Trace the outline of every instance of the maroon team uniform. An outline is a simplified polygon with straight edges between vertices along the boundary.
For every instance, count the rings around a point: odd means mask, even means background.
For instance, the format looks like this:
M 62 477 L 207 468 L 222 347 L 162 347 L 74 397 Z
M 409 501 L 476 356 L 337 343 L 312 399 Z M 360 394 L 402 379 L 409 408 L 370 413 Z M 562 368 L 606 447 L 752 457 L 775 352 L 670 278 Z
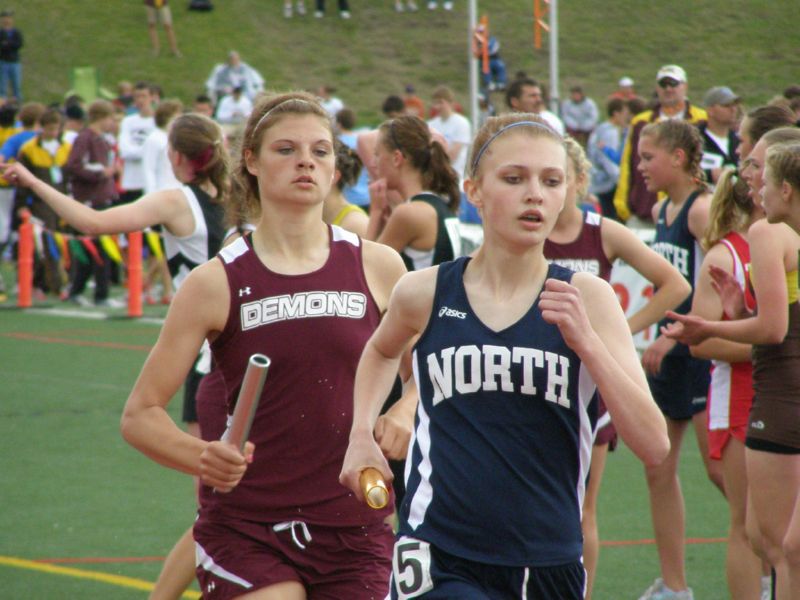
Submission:
M 216 370 L 224 380 L 229 413 L 235 403 L 250 355 L 257 352 L 270 356 L 271 366 L 249 438 L 255 445 L 254 459 L 238 486 L 230 493 L 215 493 L 209 487 L 201 487 L 199 516 L 193 531 L 197 549 L 198 576 L 205 598 L 230 598 L 283 581 L 298 581 L 306 587 L 309 599 L 383 599 L 388 592 L 393 534 L 384 521 L 392 509 L 372 510 L 338 482 L 352 422 L 354 378 L 361 352 L 379 322 L 379 311 L 366 283 L 359 237 L 332 225 L 328 260 L 321 268 L 308 274 L 286 275 L 270 271 L 257 256 L 248 237 L 238 240 L 220 252 L 230 288 L 230 310 L 225 328 L 211 345 Z
M 602 217 L 599 213 L 584 210 L 584 219 L 581 231 L 574 241 L 564 244 L 559 244 L 546 239 L 544 249 L 544 255 L 548 261 L 577 272 L 589 272 L 609 282 L 613 265 L 608 259 L 603 248 L 601 231 Z M 611 450 L 615 449 L 617 441 L 617 433 L 603 400 L 599 393 L 598 414 L 594 444 L 599 445 L 609 444 Z

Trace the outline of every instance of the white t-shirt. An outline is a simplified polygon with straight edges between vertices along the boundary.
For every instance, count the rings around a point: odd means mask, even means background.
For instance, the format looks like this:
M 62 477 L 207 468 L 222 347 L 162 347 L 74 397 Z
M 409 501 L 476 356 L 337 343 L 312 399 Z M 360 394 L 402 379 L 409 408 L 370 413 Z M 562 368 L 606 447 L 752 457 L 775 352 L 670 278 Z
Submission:
M 144 117 L 136 113 L 124 117 L 120 124 L 119 137 L 119 155 L 123 162 L 123 172 L 121 182 L 122 190 L 144 190 L 144 173 L 142 164 L 143 150 L 144 143 L 147 137 L 156 127 L 153 116 Z
M 223 124 L 238 124 L 245 121 L 252 111 L 253 105 L 249 98 L 242 94 L 237 101 L 231 94 L 222 98 L 218 106 L 216 116 L 217 120 Z
M 460 114 L 453 112 L 445 121 L 439 115 L 427 123 L 433 129 L 437 131 L 447 140 L 448 144 L 460 143 L 462 146 L 456 158 L 452 160 L 452 165 L 462 181 L 464 177 L 469 145 L 471 141 L 471 126 L 467 118 Z
M 148 136 L 143 146 L 143 160 L 144 190 L 146 194 L 161 190 L 179 188 L 183 185 L 175 176 L 168 157 L 168 136 L 166 132 L 156 127 Z
M 344 108 L 344 104 L 342 100 L 337 97 L 332 97 L 326 100 L 321 100 L 321 104 L 331 117 L 335 118 L 336 114 Z

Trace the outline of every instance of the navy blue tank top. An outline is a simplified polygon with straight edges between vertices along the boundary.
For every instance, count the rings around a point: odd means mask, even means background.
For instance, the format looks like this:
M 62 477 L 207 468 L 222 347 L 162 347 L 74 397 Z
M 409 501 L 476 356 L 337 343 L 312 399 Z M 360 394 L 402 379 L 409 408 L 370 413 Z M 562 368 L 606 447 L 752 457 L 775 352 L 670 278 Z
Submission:
M 428 326 L 413 349 L 413 366 L 420 396 L 413 439 L 406 467 L 407 492 L 401 508 L 400 533 L 427 541 L 450 554 L 478 562 L 515 567 L 562 565 L 579 559 L 582 553 L 581 510 L 596 418 L 595 384 L 576 354 L 566 345 L 557 327 L 542 320 L 537 298 L 521 320 L 497 333 L 486 326 L 471 310 L 462 279 L 470 257 L 465 257 L 439 265 L 434 303 Z M 547 276 L 569 282 L 574 273 L 552 263 Z
M 666 212 L 671 200 L 667 199 L 660 208 L 656 224 L 656 233 L 652 248 L 674 266 L 692 286 L 692 292 L 674 311 L 680 314 L 687 314 L 691 310 L 694 288 L 703 258 L 703 252 L 700 244 L 689 230 L 688 217 L 691 208 L 702 190 L 692 192 L 670 225 L 666 224 Z M 677 344 L 670 355 L 689 355 L 688 347 L 682 344 Z M 665 319 L 659 323 L 659 332 L 661 325 L 666 325 L 670 321 Z

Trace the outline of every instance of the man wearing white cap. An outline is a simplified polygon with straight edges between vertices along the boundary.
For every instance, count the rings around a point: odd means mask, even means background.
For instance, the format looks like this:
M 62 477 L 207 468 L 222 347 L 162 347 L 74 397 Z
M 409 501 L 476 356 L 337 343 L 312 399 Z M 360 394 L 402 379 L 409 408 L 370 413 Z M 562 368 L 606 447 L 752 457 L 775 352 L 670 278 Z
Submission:
M 610 98 L 618 98 L 627 101 L 638 97 L 634 89 L 634 80 L 627 76 L 623 76 L 618 82 L 618 89 L 610 95 Z
M 737 150 L 739 140 L 736 130 L 739 113 L 739 105 L 740 99 L 728 86 L 711 87 L 703 98 L 708 117 L 707 124 L 701 124 L 699 128 L 703 136 L 704 150 L 700 166 L 704 171 L 708 182 L 715 185 L 724 167 L 736 167 L 738 163 Z
M 657 200 L 657 194 L 648 192 L 643 178 L 637 167 L 639 159 L 637 150 L 640 132 L 646 124 L 666 119 L 683 119 L 697 125 L 707 119 L 706 110 L 691 105 L 687 99 L 687 91 L 688 87 L 686 74 L 683 68 L 677 65 L 665 65 L 659 69 L 656 77 L 658 101 L 652 110 L 645 111 L 635 116 L 631 122 L 620 165 L 620 176 L 614 200 L 614 204 L 620 218 L 625 221 L 632 217 L 636 218 L 637 223 L 652 224 L 652 208 Z

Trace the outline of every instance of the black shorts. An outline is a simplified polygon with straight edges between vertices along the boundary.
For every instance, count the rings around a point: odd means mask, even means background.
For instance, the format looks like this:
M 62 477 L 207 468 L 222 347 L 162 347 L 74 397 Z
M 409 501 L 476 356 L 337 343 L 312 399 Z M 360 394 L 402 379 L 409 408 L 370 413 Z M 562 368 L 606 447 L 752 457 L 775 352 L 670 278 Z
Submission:
M 586 574 L 583 565 L 579 560 L 568 564 L 549 567 L 510 567 L 474 562 L 451 555 L 421 540 L 402 536 L 394 545 L 393 568 L 390 590 L 392 599 L 419 598 L 426 600 L 488 600 L 496 598 L 527 598 L 531 600 L 583 600 Z
M 199 385 L 205 374 L 199 372 L 193 367 L 189 372 L 185 380 L 184 385 L 182 419 L 184 423 L 197 423 L 198 419 L 195 399 Z
M 663 359 L 661 369 L 657 375 L 648 377 L 649 386 L 654 399 L 664 415 L 673 420 L 687 420 L 706 409 L 708 389 L 710 382 L 710 362 L 694 358 L 688 355 L 668 355 Z

